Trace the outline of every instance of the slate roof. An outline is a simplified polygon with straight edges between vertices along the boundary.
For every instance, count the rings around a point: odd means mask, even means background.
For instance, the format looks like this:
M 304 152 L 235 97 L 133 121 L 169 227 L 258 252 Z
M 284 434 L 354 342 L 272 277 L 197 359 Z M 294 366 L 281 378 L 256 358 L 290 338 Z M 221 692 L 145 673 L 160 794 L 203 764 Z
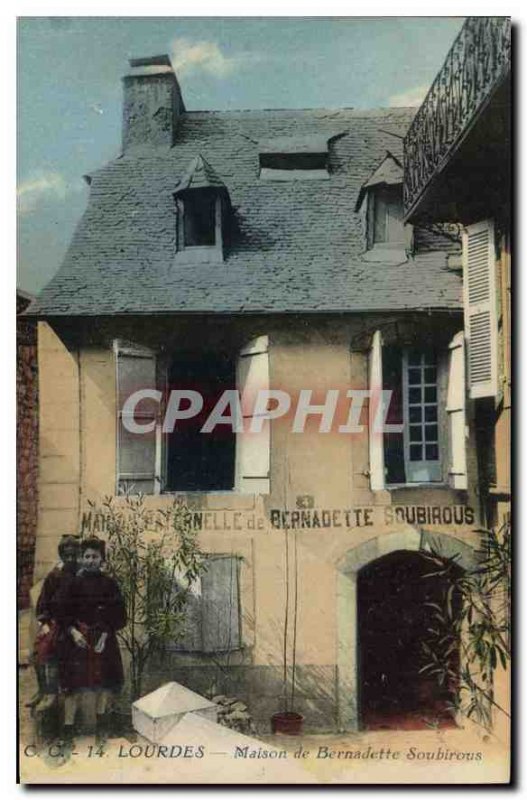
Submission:
M 461 278 L 447 267 L 447 255 L 436 247 L 453 248 L 448 239 L 427 233 L 425 251 L 400 266 L 367 262 L 361 256 L 364 249 L 364 216 L 354 210 L 361 188 L 390 151 L 398 159 L 402 159 L 402 138 L 416 110 L 394 108 L 382 110 L 277 110 L 185 112 L 172 148 L 145 148 L 128 151 L 91 175 L 89 202 L 60 269 L 33 304 L 30 312 L 40 316 L 172 313 L 259 313 L 375 311 L 405 309 L 461 309 Z M 176 264 L 176 205 L 173 196 L 191 161 L 201 153 L 228 191 L 232 207 L 232 224 L 223 264 Z M 262 182 L 258 176 L 260 143 L 283 137 L 323 137 L 331 138 L 328 160 L 330 177 L 323 181 Z

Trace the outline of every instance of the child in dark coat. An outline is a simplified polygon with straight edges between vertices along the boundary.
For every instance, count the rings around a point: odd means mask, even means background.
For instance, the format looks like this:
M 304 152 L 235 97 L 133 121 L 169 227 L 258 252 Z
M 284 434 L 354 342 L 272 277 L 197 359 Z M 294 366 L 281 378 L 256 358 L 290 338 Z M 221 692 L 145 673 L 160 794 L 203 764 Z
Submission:
M 80 693 L 86 691 L 94 692 L 98 734 L 105 728 L 110 700 L 121 689 L 124 679 L 122 662 L 116 633 L 126 625 L 126 613 L 123 599 L 117 581 L 100 571 L 105 555 L 105 543 L 97 538 L 89 538 L 82 541 L 80 547 L 80 569 L 75 577 L 64 589 L 59 598 L 58 616 L 65 631 L 64 645 L 61 649 L 60 670 L 60 685 L 65 694 L 64 736 L 67 742 L 73 739 L 73 728 Z
M 38 629 L 33 650 L 33 662 L 37 676 L 38 690 L 36 694 L 28 704 L 31 707 L 36 707 L 39 712 L 47 711 L 56 701 L 59 689 L 58 675 L 59 653 L 62 642 L 61 632 L 57 619 L 57 603 L 59 595 L 68 581 L 76 574 L 79 538 L 72 535 L 63 535 L 57 548 L 61 562 L 54 567 L 44 580 L 36 606 Z

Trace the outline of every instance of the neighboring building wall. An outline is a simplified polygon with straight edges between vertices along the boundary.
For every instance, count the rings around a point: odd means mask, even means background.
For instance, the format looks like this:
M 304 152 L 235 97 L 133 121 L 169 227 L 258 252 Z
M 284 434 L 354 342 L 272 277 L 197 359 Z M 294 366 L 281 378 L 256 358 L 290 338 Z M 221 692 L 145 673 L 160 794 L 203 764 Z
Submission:
M 499 243 L 499 257 L 497 263 L 499 295 L 498 327 L 500 344 L 499 351 L 500 356 L 499 369 L 501 378 L 495 429 L 496 477 L 496 499 L 495 524 L 501 525 L 510 513 L 511 473 L 511 310 L 511 265 L 510 236 L 508 232 L 501 236 Z
M 370 491 L 368 432 L 353 435 L 319 434 L 317 421 L 301 434 L 291 433 L 291 417 L 273 423 L 271 438 L 271 494 L 262 496 L 229 492 L 191 493 L 185 497 L 193 510 L 205 512 L 198 542 L 204 552 L 236 555 L 241 558 L 240 589 L 243 649 L 226 655 L 202 656 L 174 653 L 148 675 L 145 691 L 167 679 L 179 680 L 198 691 L 224 691 L 247 700 L 259 727 L 265 729 L 271 714 L 280 708 L 283 688 L 283 632 L 285 608 L 285 533 L 270 524 L 272 510 L 296 510 L 298 496 L 310 496 L 315 509 L 326 510 L 328 524 L 316 529 L 303 528 L 289 534 L 290 592 L 294 582 L 294 551 L 296 546 L 298 568 L 297 667 L 297 709 L 305 714 L 307 729 L 330 730 L 357 720 L 349 709 L 342 720 L 342 679 L 338 670 L 352 669 L 349 660 L 342 666 L 339 646 L 345 621 L 339 601 L 339 577 L 351 551 L 369 541 L 373 558 L 409 539 L 425 544 L 424 532 L 476 545 L 478 523 L 415 525 L 389 520 L 387 506 L 477 506 L 473 488 L 477 483 L 473 453 L 469 453 L 469 492 L 455 491 L 445 486 L 412 487 L 376 492 Z M 87 504 L 115 493 L 116 445 L 116 385 L 115 356 L 110 343 L 113 337 L 128 335 L 135 325 L 104 321 L 99 329 L 108 342 L 70 350 L 48 325 L 40 323 L 41 413 L 41 497 L 37 559 L 39 577 L 53 564 L 60 534 L 83 529 L 104 536 L 104 526 Z M 368 388 L 368 344 L 373 330 L 390 322 L 390 317 L 303 320 L 296 317 L 225 322 L 242 342 L 264 331 L 269 334 L 271 386 L 294 390 L 305 387 L 326 392 L 328 388 Z M 143 330 L 160 343 L 172 337 L 173 347 L 190 332 L 174 317 L 168 324 L 151 318 Z M 172 495 L 147 496 L 145 503 L 152 509 L 168 508 Z M 453 334 L 462 327 L 460 318 L 447 316 L 438 323 Z M 343 512 L 358 507 L 371 511 L 347 524 Z M 350 632 L 354 629 L 353 609 L 345 606 Z M 224 335 L 220 321 L 213 327 L 218 340 Z M 292 635 L 289 636 L 288 664 L 292 664 Z
M 37 529 L 38 498 L 38 380 L 36 334 L 36 322 L 18 317 L 17 322 L 17 372 L 16 376 L 17 398 L 17 562 L 18 566 L 17 581 L 18 609 L 26 609 L 29 604 L 29 593 L 33 580 L 34 554 Z M 28 299 L 17 294 L 17 314 L 23 312 L 29 303 Z
M 490 523 L 499 529 L 511 521 L 511 470 L 512 454 L 511 445 L 511 264 L 510 232 L 508 231 L 499 238 L 497 266 L 499 353 L 500 390 L 497 400 L 496 416 L 493 430 L 495 459 L 495 484 L 489 491 Z M 510 710 L 511 690 L 511 672 L 498 666 L 494 678 L 494 699 L 500 709 Z M 504 741 L 510 738 L 510 720 L 508 716 L 494 708 L 494 734 Z
M 58 337 L 47 323 L 38 323 L 38 358 L 40 381 L 39 424 L 39 497 L 38 534 L 35 558 L 35 580 L 42 579 L 58 559 L 57 548 L 61 535 L 78 531 L 80 500 L 80 462 L 78 358 L 76 352 L 69 352 Z

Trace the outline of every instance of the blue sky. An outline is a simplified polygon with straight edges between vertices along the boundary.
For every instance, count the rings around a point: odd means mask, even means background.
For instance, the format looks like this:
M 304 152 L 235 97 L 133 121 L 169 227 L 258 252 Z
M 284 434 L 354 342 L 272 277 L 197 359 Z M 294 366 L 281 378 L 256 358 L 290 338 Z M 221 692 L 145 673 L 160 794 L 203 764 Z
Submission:
M 37 294 L 58 269 L 74 229 L 86 204 L 88 189 L 81 177 L 119 153 L 121 117 L 121 79 L 130 57 L 167 53 L 171 56 L 188 110 L 204 109 L 349 107 L 366 108 L 395 105 L 418 105 L 442 63 L 464 19 L 448 17 L 311 18 L 97 17 L 22 17 L 18 23 L 18 192 L 19 214 L 18 287 Z

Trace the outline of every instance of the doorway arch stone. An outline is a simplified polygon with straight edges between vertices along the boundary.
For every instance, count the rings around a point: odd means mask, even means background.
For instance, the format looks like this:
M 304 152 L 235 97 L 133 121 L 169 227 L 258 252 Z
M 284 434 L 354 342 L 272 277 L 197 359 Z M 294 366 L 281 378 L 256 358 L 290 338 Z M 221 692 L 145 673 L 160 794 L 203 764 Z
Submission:
M 347 551 L 337 564 L 337 665 L 338 669 L 337 698 L 339 730 L 344 731 L 348 730 L 355 731 L 359 730 L 358 684 L 359 679 L 357 638 L 358 624 L 357 583 L 359 571 L 365 566 L 387 554 L 399 551 L 422 552 L 435 552 L 446 558 L 456 557 L 457 562 L 466 572 L 475 568 L 476 556 L 472 546 L 449 534 L 420 531 L 410 526 L 402 530 L 374 537 Z

